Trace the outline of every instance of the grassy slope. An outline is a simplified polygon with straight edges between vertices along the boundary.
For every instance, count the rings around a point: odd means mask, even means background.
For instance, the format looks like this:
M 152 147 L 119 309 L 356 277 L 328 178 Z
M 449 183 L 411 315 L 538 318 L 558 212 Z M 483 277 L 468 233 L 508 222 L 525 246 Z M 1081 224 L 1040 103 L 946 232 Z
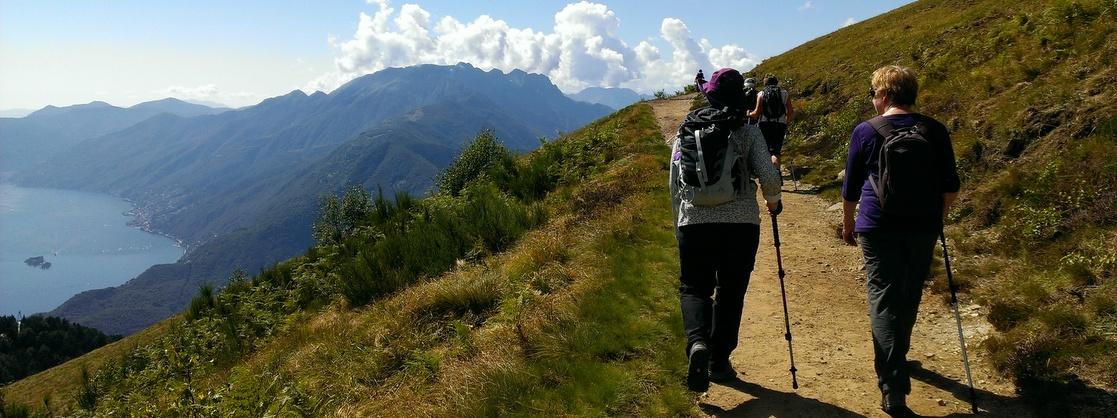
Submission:
M 962 199 L 951 215 L 951 235 L 957 243 L 959 278 L 972 283 L 979 301 L 991 308 L 990 320 L 1003 334 L 987 344 L 999 368 L 1016 378 L 1026 396 L 1038 400 L 1086 390 L 1083 384 L 1112 392 L 1117 386 L 1117 265 L 1112 252 L 1117 246 L 1117 78 L 1113 60 L 1117 55 L 1117 2 L 1110 0 L 1021 2 L 1004 0 L 924 0 L 826 35 L 762 63 L 753 72 L 758 75 L 775 74 L 790 85 L 799 113 L 789 135 L 784 161 L 815 168 L 806 181 L 824 186 L 823 192 L 829 199 L 838 200 L 836 175 L 841 170 L 851 129 L 873 111 L 866 95 L 872 70 L 889 63 L 910 66 L 919 73 L 921 86 L 918 109 L 943 121 L 949 127 L 964 180 Z
M 5 386 L 2 391 L 5 401 L 26 405 L 40 405 L 48 396 L 52 403 L 68 404 L 72 402 L 83 369 L 92 370 L 107 362 L 118 358 L 138 346 L 149 344 L 165 334 L 172 324 L 182 319 L 176 316 L 160 322 L 132 335 L 128 336 L 59 365 Z
M 649 106 L 636 105 L 559 140 L 586 141 L 609 134 L 619 147 L 616 161 L 592 170 L 593 175 L 552 192 L 544 201 L 550 220 L 504 252 L 422 282 L 362 308 L 352 309 L 341 303 L 293 315 L 279 333 L 258 342 L 258 348 L 246 358 L 190 377 L 187 387 L 200 404 L 248 413 L 267 412 L 351 415 L 390 413 L 411 415 L 592 414 L 678 415 L 690 413 L 694 406 L 680 383 L 683 369 L 681 325 L 674 288 L 675 256 L 662 176 L 647 176 L 666 169 L 666 152 Z M 7 400 L 36 405 L 50 392 L 55 409 L 73 411 L 79 365 L 122 354 L 97 352 L 6 388 Z M 137 405 L 128 414 L 182 412 L 182 402 L 160 394 L 153 404 Z

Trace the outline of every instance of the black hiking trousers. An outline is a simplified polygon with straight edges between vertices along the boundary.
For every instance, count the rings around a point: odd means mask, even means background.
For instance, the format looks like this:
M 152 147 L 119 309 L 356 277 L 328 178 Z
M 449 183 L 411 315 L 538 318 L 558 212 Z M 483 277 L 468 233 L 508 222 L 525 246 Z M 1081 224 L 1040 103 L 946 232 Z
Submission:
M 911 336 L 922 294 L 923 286 L 928 277 L 937 233 L 933 232 L 918 232 L 878 230 L 859 234 L 861 248 L 864 255 L 870 320 L 874 350 L 874 363 L 879 387 L 884 394 L 893 393 L 909 394 L 911 389 L 907 358 L 911 343 Z
M 687 354 L 693 344 L 700 341 L 705 343 L 709 349 L 711 361 L 728 361 L 730 354 L 737 346 L 744 297 L 754 265 L 759 242 L 760 225 L 744 223 L 712 223 L 681 226 L 677 235 L 680 255 L 680 298 L 683 321 L 687 339 Z

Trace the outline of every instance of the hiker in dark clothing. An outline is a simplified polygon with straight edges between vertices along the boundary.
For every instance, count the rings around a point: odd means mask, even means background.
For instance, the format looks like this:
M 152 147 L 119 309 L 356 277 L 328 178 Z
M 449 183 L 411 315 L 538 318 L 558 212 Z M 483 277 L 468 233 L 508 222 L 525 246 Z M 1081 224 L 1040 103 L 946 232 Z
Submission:
M 928 278 L 935 242 L 942 228 L 944 215 L 954 201 L 960 186 L 948 130 L 935 119 L 913 112 L 918 90 L 917 79 L 912 70 L 898 66 L 886 66 L 874 71 L 871 81 L 870 98 L 879 116 L 857 126 L 852 132 L 842 193 L 844 200 L 842 237 L 847 244 L 856 245 L 859 238 L 864 257 L 875 368 L 882 397 L 882 409 L 893 416 L 912 416 L 912 411 L 906 406 L 905 399 L 911 388 L 906 356 L 922 293 L 924 281 Z M 919 190 L 897 190 L 900 180 L 893 180 L 904 167 L 884 166 L 890 176 L 882 176 L 880 160 L 886 133 L 899 131 L 913 126 L 926 145 L 922 158 L 921 172 L 908 173 L 909 185 L 920 184 Z M 907 201 L 925 202 L 923 206 L 898 208 Z
M 746 78 L 744 82 L 745 102 L 744 104 L 746 112 L 747 122 L 749 124 L 756 125 L 758 122 L 758 118 L 749 116 L 751 112 L 757 106 L 759 92 L 756 88 L 757 83 L 755 78 Z M 769 152 L 773 151 L 769 146 Z
M 769 152 L 772 156 L 771 161 L 778 168 L 780 164 L 780 160 L 783 145 L 789 123 L 793 120 L 794 111 L 789 92 L 785 89 L 779 87 L 778 79 L 774 76 L 767 76 L 765 80 L 765 86 L 757 95 L 756 103 L 752 111 L 747 116 L 758 119 L 760 128 L 766 141 Z
M 750 179 L 750 174 L 758 177 L 769 212 L 778 213 L 780 209 L 780 175 L 770 161 L 766 145 L 758 128 L 744 123 L 744 100 L 743 81 L 740 73 L 732 69 L 720 69 L 702 87 L 712 107 L 697 110 L 688 115 L 673 142 L 669 185 L 680 256 L 680 301 L 687 342 L 686 352 L 689 360 L 687 382 L 689 389 L 706 392 L 710 381 L 732 381 L 737 376 L 729 360 L 731 352 L 736 348 L 745 292 L 749 281 L 759 243 L 760 223 L 755 184 Z M 705 188 L 692 187 L 695 177 L 698 166 Z M 710 198 L 717 189 L 723 191 L 717 198 Z M 719 179 L 709 179 L 720 173 Z

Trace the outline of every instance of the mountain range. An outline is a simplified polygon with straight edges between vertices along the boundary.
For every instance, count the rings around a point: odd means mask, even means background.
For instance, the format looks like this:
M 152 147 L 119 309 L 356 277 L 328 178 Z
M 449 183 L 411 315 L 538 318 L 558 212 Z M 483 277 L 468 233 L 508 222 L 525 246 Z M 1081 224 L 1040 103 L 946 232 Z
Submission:
M 48 161 L 54 154 L 70 148 L 83 140 L 123 129 L 160 114 L 187 117 L 220 113 L 227 109 L 199 105 L 172 98 L 146 102 L 125 108 L 114 106 L 101 101 L 64 107 L 48 106 L 20 118 L 0 118 L 0 175 L 20 171 Z
M 588 87 L 582 90 L 577 93 L 570 95 L 571 99 L 588 103 L 602 104 L 611 108 L 618 110 L 636 102 L 650 98 L 650 96 L 644 95 L 630 89 L 623 88 Z
M 298 91 L 265 100 L 257 105 L 219 113 L 184 116 L 162 112 L 126 127 L 83 140 L 12 176 L 13 181 L 22 185 L 103 192 L 130 199 L 137 204 L 137 225 L 178 238 L 186 245 L 187 253 L 177 264 L 155 266 L 122 286 L 79 293 L 50 314 L 113 333 L 127 334 L 180 311 L 201 283 L 222 284 L 235 267 L 253 271 L 304 251 L 312 242 L 309 232 L 320 195 L 336 193 L 349 184 L 417 194 L 424 193 L 439 170 L 448 164 L 464 142 L 483 129 L 493 129 L 511 150 L 530 150 L 540 144 L 540 139 L 571 130 L 610 112 L 607 107 L 576 102 L 563 95 L 545 76 L 521 72 L 482 71 L 467 64 L 448 66 L 427 65 L 388 69 L 352 80 L 329 94 L 318 92 L 309 95 Z

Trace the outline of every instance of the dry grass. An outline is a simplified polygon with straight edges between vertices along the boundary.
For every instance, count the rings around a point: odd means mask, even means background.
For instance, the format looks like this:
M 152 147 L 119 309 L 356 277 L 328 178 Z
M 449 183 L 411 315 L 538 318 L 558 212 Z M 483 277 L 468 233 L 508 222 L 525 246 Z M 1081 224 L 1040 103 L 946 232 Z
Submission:
M 148 344 L 165 334 L 170 327 L 181 319 L 177 316 L 160 322 L 142 331 L 92 351 L 80 357 L 10 384 L 2 388 L 5 402 L 29 405 L 41 405 L 45 397 L 50 397 L 53 406 L 64 409 L 73 404 L 73 399 L 77 389 L 76 383 L 80 380 L 82 367 L 92 370 L 109 361 L 114 360 L 128 353 L 135 347 Z

